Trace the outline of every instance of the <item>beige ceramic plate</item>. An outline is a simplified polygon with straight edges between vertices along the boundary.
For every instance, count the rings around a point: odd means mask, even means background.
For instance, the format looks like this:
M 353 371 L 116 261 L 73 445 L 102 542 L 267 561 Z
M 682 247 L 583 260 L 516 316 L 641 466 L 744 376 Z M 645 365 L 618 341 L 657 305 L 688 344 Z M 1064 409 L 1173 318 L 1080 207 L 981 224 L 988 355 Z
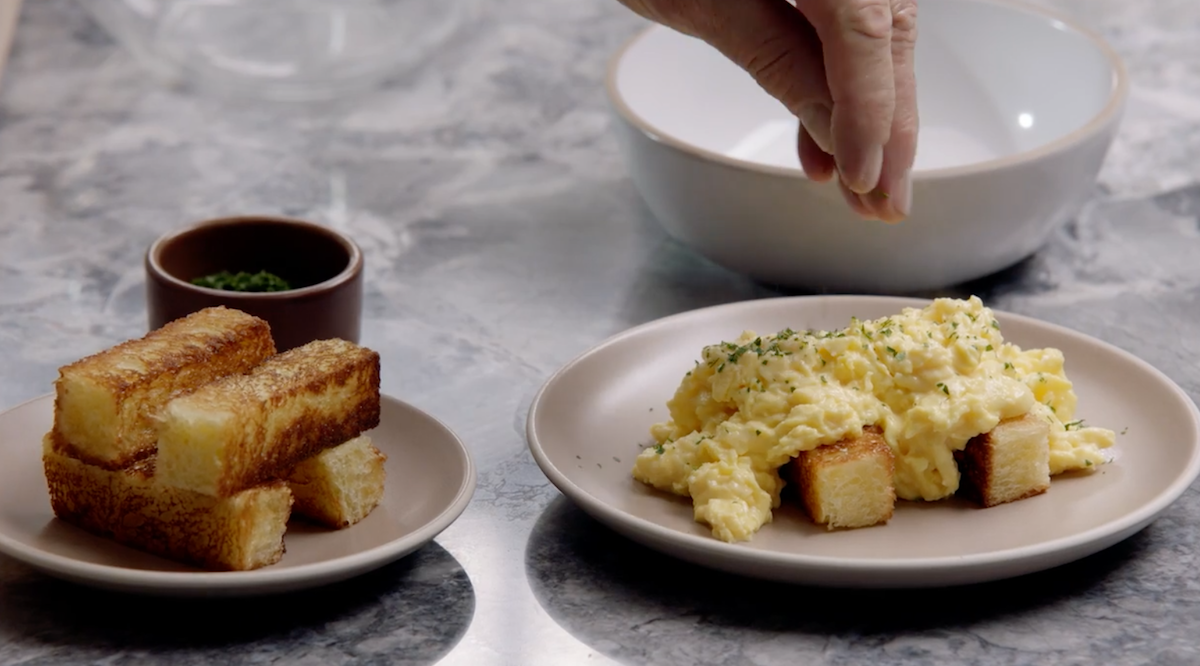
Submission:
M 188 596 L 243 596 L 295 590 L 337 582 L 369 571 L 407 555 L 437 536 L 459 516 L 471 499 L 477 481 L 474 466 L 465 446 L 447 427 L 425 413 L 397 399 L 383 397 L 380 426 L 369 432 L 375 445 L 388 456 L 384 501 L 365 520 L 345 530 L 332 531 L 292 521 L 285 539 L 286 553 L 280 563 L 251 572 L 204 572 L 99 538 L 53 518 L 41 464 L 41 438 L 52 424 L 53 396 L 43 396 L 0 414 L 0 551 L 48 574 L 83 584 L 142 593 Z
M 693 521 L 690 501 L 651 490 L 630 478 L 634 458 L 649 440 L 648 427 L 666 418 L 666 403 L 704 345 L 735 338 L 744 328 L 768 333 L 783 329 L 839 328 L 853 316 L 875 319 L 927 301 L 878 297 L 798 297 L 735 303 L 672 316 L 627 331 L 586 352 L 554 375 L 533 401 L 527 424 L 528 443 L 538 464 L 554 484 L 592 516 L 630 538 L 684 560 L 749 576 L 807 584 L 866 587 L 905 587 L 959 584 L 1016 576 L 1069 562 L 1110 546 L 1142 529 L 1179 497 L 1200 471 L 1200 417 L 1191 399 L 1159 371 L 1124 351 L 1076 332 L 1028 318 L 997 313 L 1007 340 L 1025 348 L 1056 347 L 1062 350 L 1079 398 L 1079 418 L 1118 431 L 1116 461 L 1094 474 L 1057 478 L 1045 495 L 985 510 L 952 500 L 924 505 L 901 503 L 889 525 L 831 533 L 812 525 L 800 512 L 786 507 L 748 543 L 730 544 L 715 540 L 705 527 Z

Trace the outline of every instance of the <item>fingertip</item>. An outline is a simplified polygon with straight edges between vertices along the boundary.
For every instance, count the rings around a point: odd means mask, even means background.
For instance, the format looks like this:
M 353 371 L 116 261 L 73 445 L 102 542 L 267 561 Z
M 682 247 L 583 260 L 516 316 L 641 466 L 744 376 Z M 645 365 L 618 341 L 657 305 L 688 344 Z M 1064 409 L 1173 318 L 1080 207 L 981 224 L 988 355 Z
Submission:
M 913 186 L 911 169 L 906 169 L 903 173 L 898 182 L 892 191 L 892 207 L 896 212 L 898 217 L 897 221 L 905 219 L 909 216 L 911 212 L 913 192 Z
M 845 145 L 850 142 L 843 142 L 835 155 L 837 167 L 843 181 L 852 192 L 863 195 L 871 193 L 878 187 L 883 168 L 884 149 L 882 144 L 859 144 Z
M 900 223 L 907 218 L 907 211 L 904 207 L 904 203 L 897 200 L 902 196 L 895 190 L 886 190 L 882 186 L 869 193 L 857 195 L 862 204 L 869 212 L 869 218 L 891 225 Z
M 820 103 L 806 103 L 797 111 L 801 126 L 821 151 L 827 154 L 833 154 L 832 123 L 832 111 L 828 105 Z
M 864 219 L 869 220 L 878 221 L 879 217 L 866 202 L 863 196 L 850 190 L 840 177 L 837 181 L 838 188 L 844 199 L 854 212 Z
M 822 150 L 809 132 L 801 125 L 798 135 L 798 153 L 801 166 L 807 177 L 813 181 L 823 183 L 832 180 L 837 169 L 832 156 Z

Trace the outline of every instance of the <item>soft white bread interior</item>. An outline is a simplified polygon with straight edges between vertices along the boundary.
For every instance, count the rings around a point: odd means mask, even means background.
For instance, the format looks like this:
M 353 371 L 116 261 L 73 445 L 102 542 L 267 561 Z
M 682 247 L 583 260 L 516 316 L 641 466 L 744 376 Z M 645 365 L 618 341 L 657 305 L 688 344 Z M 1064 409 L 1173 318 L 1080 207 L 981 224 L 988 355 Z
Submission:
M 962 450 L 954 453 L 961 477 L 958 493 L 988 507 L 1023 499 L 1045 492 L 1050 487 L 1049 458 L 1049 445 L 1050 423 L 1031 414 L 1003 421 L 990 432 L 972 438 Z
M 295 498 L 294 513 L 336 529 L 347 527 L 361 521 L 381 502 L 384 490 L 386 456 L 374 447 L 369 436 L 363 435 L 320 453 L 300 463 L 287 475 L 286 480 Z
M 798 486 L 798 495 L 804 509 L 814 522 L 830 529 L 866 527 L 887 522 L 892 517 L 896 498 L 893 484 L 894 464 L 893 452 L 877 427 L 867 427 L 861 435 L 800 453 L 788 466 L 788 478 Z

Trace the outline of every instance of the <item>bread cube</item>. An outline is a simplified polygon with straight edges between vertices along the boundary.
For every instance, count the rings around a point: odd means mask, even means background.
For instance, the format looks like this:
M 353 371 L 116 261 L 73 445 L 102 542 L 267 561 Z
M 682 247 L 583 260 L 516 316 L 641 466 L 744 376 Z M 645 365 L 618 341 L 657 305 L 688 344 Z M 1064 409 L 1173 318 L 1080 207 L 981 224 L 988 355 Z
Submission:
M 970 498 L 986 508 L 1027 498 L 1044 492 L 1050 487 L 1049 460 L 1049 443 L 1050 425 L 1046 420 L 1029 415 L 1003 421 L 991 431 L 971 439 L 963 450 L 954 453 L 961 477 L 958 494 Z
M 885 523 L 892 517 L 896 499 L 893 481 L 894 456 L 880 429 L 872 426 L 864 429 L 862 435 L 800 453 L 789 465 L 791 481 L 797 484 L 802 507 L 814 522 L 831 530 L 838 528 L 859 528 Z

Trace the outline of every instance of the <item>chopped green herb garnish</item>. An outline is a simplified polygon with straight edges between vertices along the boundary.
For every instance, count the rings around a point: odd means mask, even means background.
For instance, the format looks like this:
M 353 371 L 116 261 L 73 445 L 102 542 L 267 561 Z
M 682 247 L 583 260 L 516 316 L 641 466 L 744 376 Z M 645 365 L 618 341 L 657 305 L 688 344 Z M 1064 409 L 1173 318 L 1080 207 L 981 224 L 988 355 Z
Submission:
M 655 450 L 658 455 L 663 455 L 665 450 L 664 447 L 661 443 L 655 446 Z
M 221 271 L 217 273 L 192 279 L 191 284 L 202 287 L 226 291 L 249 292 L 273 292 L 286 291 L 292 289 L 287 281 L 267 271 L 260 271 L 256 273 L 240 272 L 233 274 L 227 271 Z
M 992 327 L 998 330 L 1001 328 L 999 323 L 998 321 L 993 319 L 991 323 Z
M 1085 460 L 1085 466 L 1087 466 L 1089 467 L 1093 465 L 1092 461 L 1090 459 L 1086 459 L 1088 460 Z
M 1005 362 L 1004 365 L 1005 369 L 1009 370 L 1013 370 L 1014 368 L 1013 364 L 1009 362 Z
M 951 395 L 948 388 L 943 382 L 939 382 L 935 385 L 942 390 L 942 392 L 948 396 Z
M 1080 420 L 1072 421 L 1064 424 L 1064 429 L 1068 431 L 1080 429 L 1083 425 L 1084 422 L 1081 418 Z
M 993 351 L 994 349 L 993 345 L 989 344 L 985 347 L 985 351 Z

